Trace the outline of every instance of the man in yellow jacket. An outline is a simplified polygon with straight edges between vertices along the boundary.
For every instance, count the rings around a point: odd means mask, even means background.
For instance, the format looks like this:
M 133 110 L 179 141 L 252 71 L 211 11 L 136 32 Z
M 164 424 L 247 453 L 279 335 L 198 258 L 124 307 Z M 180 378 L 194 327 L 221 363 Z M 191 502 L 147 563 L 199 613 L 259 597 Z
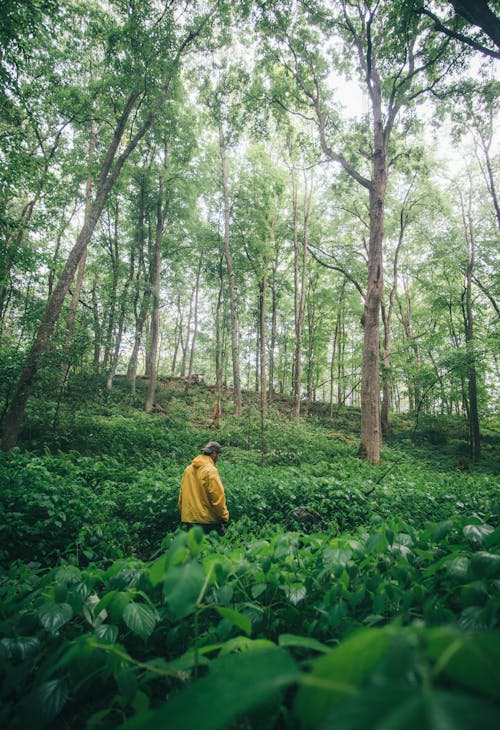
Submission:
M 224 489 L 216 465 L 222 451 L 222 447 L 218 442 L 210 441 L 203 448 L 200 455 L 194 458 L 192 462 L 184 471 L 182 478 L 178 501 L 178 506 L 183 526 L 188 528 L 194 525 L 200 525 L 207 534 L 212 530 L 216 530 L 219 534 L 224 536 L 229 518 L 229 513 L 227 508 Z

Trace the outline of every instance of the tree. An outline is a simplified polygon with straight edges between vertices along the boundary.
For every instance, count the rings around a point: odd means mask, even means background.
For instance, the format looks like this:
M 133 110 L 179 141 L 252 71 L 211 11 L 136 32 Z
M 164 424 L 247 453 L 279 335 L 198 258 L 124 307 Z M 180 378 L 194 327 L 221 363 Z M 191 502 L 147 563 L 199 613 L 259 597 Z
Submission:
M 93 199 L 85 216 L 85 220 L 47 305 L 2 425 L 2 448 L 7 451 L 16 444 L 32 385 L 48 345 L 49 339 L 80 261 L 88 246 L 109 194 L 119 177 L 123 167 L 132 153 L 147 134 L 169 95 L 172 82 L 178 72 L 182 57 L 202 33 L 217 11 L 217 3 L 206 12 L 198 13 L 198 8 L 193 6 L 181 29 L 177 25 L 175 19 L 175 7 L 165 8 L 157 18 L 149 16 L 147 2 L 135 5 L 123 25 L 105 29 L 104 39 L 112 40 L 112 51 L 118 73 L 116 87 L 118 108 L 109 141 L 100 161 Z M 159 37 L 149 39 L 146 34 L 151 22 Z M 141 55 L 126 55 L 128 49 L 135 53 L 141 47 Z M 124 52 L 128 62 L 122 61 Z
M 430 3 L 425 0 L 417 0 L 414 4 L 415 12 L 429 17 L 433 22 L 435 30 L 487 56 L 500 59 L 500 50 L 496 50 L 492 46 L 500 49 L 500 18 L 488 0 L 475 0 L 471 2 L 467 0 L 453 0 L 437 3 L 439 10 L 444 11 L 445 16 L 439 16 L 435 11 L 435 3 Z M 456 14 L 450 15 L 446 12 L 451 4 Z
M 274 96 L 276 102 L 300 113 L 313 114 L 317 127 L 321 149 L 326 159 L 337 164 L 367 192 L 369 200 L 368 278 L 365 297 L 363 362 L 362 366 L 360 455 L 373 463 L 380 461 L 381 433 L 379 384 L 379 326 L 380 308 L 383 296 L 383 243 L 385 198 L 389 172 L 397 162 L 398 152 L 391 144 L 393 131 L 399 116 L 436 85 L 452 64 L 447 42 L 437 43 L 425 23 L 416 21 L 406 13 L 400 3 L 342 2 L 334 4 L 333 10 L 318 2 L 309 12 L 297 6 L 293 13 L 279 4 L 264 30 L 267 35 L 267 52 L 274 65 L 280 64 L 281 76 L 294 81 L 296 93 L 291 95 L 287 86 L 283 95 L 283 83 Z M 320 53 L 320 48 L 327 49 L 339 67 L 350 63 L 356 57 L 356 71 L 364 83 L 370 104 L 370 126 L 341 130 L 338 114 L 332 106 L 327 81 L 330 67 L 326 53 Z M 332 44 L 333 36 L 343 44 L 340 55 Z M 348 135 L 351 141 L 350 146 L 344 141 Z M 387 28 L 395 29 L 393 33 L 387 34 Z

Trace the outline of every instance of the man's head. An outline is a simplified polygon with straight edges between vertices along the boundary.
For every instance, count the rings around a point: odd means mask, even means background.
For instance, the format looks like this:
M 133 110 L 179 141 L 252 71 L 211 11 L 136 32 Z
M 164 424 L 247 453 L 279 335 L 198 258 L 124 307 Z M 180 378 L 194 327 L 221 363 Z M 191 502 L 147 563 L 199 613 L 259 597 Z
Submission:
M 214 463 L 217 461 L 222 451 L 222 448 L 219 442 L 214 441 L 210 441 L 201 449 L 201 453 L 205 455 L 209 455 L 213 459 Z

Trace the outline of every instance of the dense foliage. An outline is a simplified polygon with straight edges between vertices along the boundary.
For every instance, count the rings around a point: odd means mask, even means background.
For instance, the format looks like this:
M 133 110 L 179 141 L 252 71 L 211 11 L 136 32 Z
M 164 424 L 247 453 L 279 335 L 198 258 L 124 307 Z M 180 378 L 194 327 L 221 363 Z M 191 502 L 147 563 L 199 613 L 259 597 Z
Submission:
M 380 728 L 495 728 L 500 718 L 500 696 L 496 675 L 500 652 L 500 486 L 494 463 L 460 472 L 450 430 L 436 447 L 423 431 L 385 448 L 383 465 L 376 467 L 356 458 L 356 414 L 345 411 L 325 429 L 319 416 L 295 425 L 278 412 L 266 422 L 267 448 L 264 468 L 259 463 L 259 420 L 250 407 L 245 427 L 228 417 L 217 434 L 225 446 L 220 466 L 232 519 L 226 538 L 179 530 L 176 503 L 181 471 L 211 431 L 195 417 L 203 403 L 180 398 L 170 400 L 172 415 L 146 416 L 118 403 L 94 404 L 92 416 L 83 406 L 72 413 L 74 432 L 65 420 L 58 435 L 73 449 L 50 451 L 55 434 L 41 428 L 41 414 L 32 414 L 39 427 L 31 433 L 39 453 L 17 449 L 1 456 L 1 494 L 0 669 L 2 706 L 0 721 L 4 727 L 151 728 L 162 725 L 187 728 L 368 728 L 376 717 Z M 88 446 L 88 454 L 75 450 L 79 442 Z

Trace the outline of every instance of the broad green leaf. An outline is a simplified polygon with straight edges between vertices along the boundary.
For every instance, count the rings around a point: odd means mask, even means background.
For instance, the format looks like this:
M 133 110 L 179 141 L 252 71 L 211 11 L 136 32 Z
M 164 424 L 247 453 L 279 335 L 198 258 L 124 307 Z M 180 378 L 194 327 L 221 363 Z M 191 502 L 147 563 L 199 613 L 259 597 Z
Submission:
M 59 679 L 54 679 L 41 684 L 32 691 L 23 701 L 20 713 L 20 726 L 28 728 L 43 728 L 50 724 L 57 717 L 67 700 L 68 694 L 66 683 Z
M 474 546 L 478 546 L 482 545 L 486 538 L 493 533 L 494 529 L 491 525 L 485 524 L 472 524 L 466 525 L 463 529 L 463 533 L 469 542 Z
M 228 584 L 223 585 L 216 591 L 217 601 L 219 604 L 226 605 L 232 601 L 234 590 L 232 586 Z
M 500 555 L 484 551 L 479 551 L 472 554 L 471 561 L 472 569 L 475 576 L 488 578 L 491 577 L 500 577 Z
M 447 520 L 436 524 L 432 529 L 431 534 L 431 538 L 433 542 L 439 542 L 452 530 L 454 526 L 454 522 L 451 520 Z
M 40 642 L 38 638 L 34 637 L 18 637 L 16 638 L 5 638 L 1 639 L 0 643 L 4 648 L 9 659 L 15 662 L 23 660 L 36 654 L 40 648 Z
M 73 617 L 73 611 L 70 605 L 66 603 L 51 603 L 42 605 L 38 610 L 38 615 L 43 627 L 51 633 L 55 633 Z
M 372 533 L 369 537 L 367 541 L 365 546 L 366 552 L 371 553 L 377 553 L 385 551 L 387 548 L 389 543 L 385 534 L 381 532 L 377 533 Z
M 197 557 L 200 552 L 202 546 L 204 541 L 204 533 L 202 528 L 198 526 L 188 530 L 187 545 L 193 557 Z
M 167 567 L 170 567 L 174 565 L 185 561 L 189 555 L 189 551 L 187 545 L 188 533 L 184 531 L 180 531 L 173 539 L 167 551 Z
M 102 598 L 94 609 L 94 612 L 97 616 L 102 610 L 106 609 L 111 617 L 112 621 L 119 621 L 123 618 L 123 613 L 127 605 L 132 601 L 133 597 L 130 592 L 120 591 L 113 590 L 109 592 Z
M 483 580 L 470 583 L 463 586 L 460 591 L 461 604 L 466 607 L 471 606 L 482 606 L 485 602 L 488 596 L 488 589 L 486 581 Z
M 293 647 L 309 649 L 323 653 L 329 652 L 332 648 L 312 637 L 292 634 L 281 634 L 278 639 L 279 646 L 286 647 Z
M 393 634 L 390 630 L 362 629 L 351 636 L 316 661 L 311 672 L 300 688 L 295 701 L 294 710 L 305 727 L 314 729 L 328 712 L 330 707 L 356 692 L 371 674 L 392 641 Z
M 321 730 L 472 730 L 494 730 L 499 727 L 500 717 L 499 710 L 476 698 L 429 689 L 425 690 L 419 687 L 397 687 L 385 685 L 381 687 L 371 687 L 337 706 L 321 725 Z
M 153 587 L 155 587 L 163 582 L 166 574 L 167 564 L 167 554 L 163 554 L 154 561 L 149 567 L 148 573 L 149 579 Z
M 225 641 L 221 648 L 220 656 L 234 652 L 240 652 L 257 649 L 258 648 L 274 648 L 275 646 L 272 641 L 265 639 L 252 639 L 246 636 L 238 636 Z
M 122 726 L 123 730 L 156 730 L 161 727 L 178 728 L 185 730 L 222 730 L 228 727 L 233 720 L 263 703 L 274 695 L 277 691 L 284 690 L 299 679 L 300 673 L 295 663 L 288 653 L 277 648 L 226 655 L 211 664 L 210 674 L 171 696 L 160 709 L 132 719 Z
M 469 558 L 463 555 L 459 555 L 450 560 L 446 562 L 446 571 L 452 576 L 459 579 L 464 579 L 469 575 L 470 562 Z
M 145 640 L 151 635 L 156 625 L 158 617 L 156 611 L 146 604 L 131 602 L 125 608 L 123 614 L 123 619 L 126 625 L 135 633 Z
M 490 627 L 485 617 L 485 612 L 482 606 L 472 605 L 474 606 L 469 606 L 463 610 L 458 619 L 458 626 L 462 631 L 469 632 L 475 632 L 488 630 Z
M 117 627 L 113 625 L 107 624 L 102 624 L 94 628 L 93 634 L 100 639 L 112 643 L 116 642 L 119 632 Z
M 500 547 L 500 527 L 497 527 L 484 541 L 484 545 L 489 548 L 496 547 Z
M 219 614 L 225 619 L 244 632 L 248 636 L 250 636 L 252 629 L 252 625 L 250 619 L 245 615 L 233 609 L 218 606 L 216 609 Z
M 194 561 L 179 565 L 175 565 L 167 571 L 163 588 L 163 593 L 168 605 L 170 611 L 176 619 L 182 618 L 193 612 L 197 601 L 205 581 L 205 574 L 202 566 Z
M 290 602 L 294 605 L 296 605 L 302 601 L 303 601 L 307 594 L 305 586 L 301 583 L 292 583 L 294 584 L 282 586 L 282 589 Z
M 128 704 L 132 702 L 136 694 L 138 687 L 137 675 L 136 668 L 132 666 L 121 666 L 115 672 L 114 677 L 116 682 L 122 699 Z
M 462 685 L 485 695 L 500 699 L 500 684 L 498 680 L 498 669 L 500 665 L 500 631 L 486 631 L 469 634 L 461 633 L 448 627 L 429 629 L 425 636 L 427 653 L 435 662 L 435 673 L 443 674 Z
M 323 554 L 323 561 L 326 566 L 331 566 L 335 565 L 346 566 L 349 561 L 352 557 L 352 550 L 339 548 L 334 549 L 332 548 L 327 548 Z
M 251 590 L 252 598 L 256 599 L 266 591 L 267 585 L 266 583 L 255 583 L 254 585 L 253 583 Z

